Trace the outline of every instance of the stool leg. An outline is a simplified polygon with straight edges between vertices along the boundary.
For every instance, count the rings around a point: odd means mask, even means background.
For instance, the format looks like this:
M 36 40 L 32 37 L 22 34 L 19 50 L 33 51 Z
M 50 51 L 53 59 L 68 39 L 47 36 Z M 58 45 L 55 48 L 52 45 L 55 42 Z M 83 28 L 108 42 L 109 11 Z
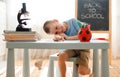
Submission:
M 47 77 L 54 77 L 54 61 L 50 59 L 48 68 L 48 72 Z
M 75 62 L 73 62 L 73 73 L 72 77 L 79 77 L 78 70 L 78 69 Z
M 58 62 L 56 65 L 56 77 L 60 77 L 60 72 L 58 66 Z

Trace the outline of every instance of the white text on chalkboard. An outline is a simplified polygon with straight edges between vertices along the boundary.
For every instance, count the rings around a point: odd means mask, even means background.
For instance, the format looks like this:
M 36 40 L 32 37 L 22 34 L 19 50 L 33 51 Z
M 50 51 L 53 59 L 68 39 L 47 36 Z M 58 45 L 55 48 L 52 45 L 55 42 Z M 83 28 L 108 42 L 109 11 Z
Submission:
M 100 4 L 93 2 L 95 3 L 85 3 L 83 4 L 83 8 L 87 10 L 87 13 L 82 13 L 81 15 L 81 19 L 91 19 L 89 18 L 98 19 L 104 19 L 104 17 L 100 12 L 99 14 L 98 10 L 101 10 L 102 6 L 101 8 Z

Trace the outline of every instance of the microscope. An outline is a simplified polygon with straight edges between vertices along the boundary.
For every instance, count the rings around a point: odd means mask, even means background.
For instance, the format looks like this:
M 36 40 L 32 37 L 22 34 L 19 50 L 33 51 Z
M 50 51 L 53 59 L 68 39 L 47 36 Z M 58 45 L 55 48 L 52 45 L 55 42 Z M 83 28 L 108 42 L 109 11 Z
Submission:
M 31 31 L 31 28 L 26 28 L 23 26 L 27 25 L 26 21 L 29 20 L 30 20 L 30 18 L 21 18 L 22 14 L 23 15 L 26 17 L 30 14 L 28 13 L 30 12 L 26 11 L 26 3 L 22 3 L 22 9 L 18 12 L 17 17 L 18 23 L 19 23 L 17 27 L 16 26 L 16 31 Z

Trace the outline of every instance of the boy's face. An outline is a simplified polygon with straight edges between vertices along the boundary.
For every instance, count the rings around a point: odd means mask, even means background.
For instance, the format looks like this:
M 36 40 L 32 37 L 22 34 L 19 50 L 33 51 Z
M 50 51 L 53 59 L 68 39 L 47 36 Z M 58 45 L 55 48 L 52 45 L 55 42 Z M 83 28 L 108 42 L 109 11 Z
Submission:
M 50 23 L 48 26 L 50 30 L 50 34 L 60 34 L 64 32 L 64 28 L 63 28 L 62 24 L 61 24 L 58 22 L 52 22 L 54 23 Z

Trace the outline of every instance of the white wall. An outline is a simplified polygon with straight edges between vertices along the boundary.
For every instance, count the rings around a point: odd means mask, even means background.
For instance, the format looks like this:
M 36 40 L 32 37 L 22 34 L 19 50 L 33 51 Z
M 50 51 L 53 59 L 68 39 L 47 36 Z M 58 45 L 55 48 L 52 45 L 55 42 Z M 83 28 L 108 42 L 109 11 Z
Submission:
M 2 40 L 4 40 L 3 31 L 6 27 L 6 4 L 5 3 L 0 1 L 0 60 L 1 60 L 5 59 L 2 57 L 4 56 L 6 52 L 5 51 L 5 41 Z
M 115 57 L 120 57 L 120 42 L 119 44 L 120 38 L 120 33 L 119 35 L 120 31 L 120 24 L 119 26 L 120 22 L 120 9 L 119 11 L 120 4 L 120 0 L 112 0 L 112 8 L 113 6 L 112 11 L 112 45 L 113 43 L 112 48 L 113 46 L 112 51 L 112 55 Z
M 117 3 L 117 7 L 116 11 L 117 9 L 116 13 L 117 11 L 116 22 L 116 36 L 117 40 L 116 41 L 117 53 L 120 58 L 120 42 L 119 44 L 120 40 L 120 8 L 119 10 L 120 4 L 120 0 L 118 0 Z
M 39 24 L 39 26 L 42 26 L 45 21 L 49 19 L 59 19 L 61 21 L 71 18 L 75 17 L 75 0 L 6 0 L 7 4 L 7 28 L 9 29 L 13 29 L 14 31 L 17 25 L 18 25 L 17 20 L 17 16 L 16 18 L 18 11 L 22 8 L 22 4 L 21 3 L 25 1 L 26 3 L 27 9 L 30 13 L 32 25 L 33 27 L 33 24 Z

